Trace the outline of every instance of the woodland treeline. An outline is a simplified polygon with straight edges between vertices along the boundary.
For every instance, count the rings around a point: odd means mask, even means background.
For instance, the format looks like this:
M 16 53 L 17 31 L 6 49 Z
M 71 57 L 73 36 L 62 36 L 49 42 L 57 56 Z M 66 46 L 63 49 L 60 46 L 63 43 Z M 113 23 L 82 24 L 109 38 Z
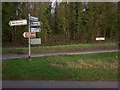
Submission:
M 3 2 L 2 5 L 2 42 L 3 46 L 27 46 L 28 44 L 28 39 L 25 39 L 22 34 L 28 31 L 28 26 L 18 26 L 10 27 L 8 23 L 9 23 L 10 20 L 28 19 L 28 14 L 30 14 L 33 16 L 39 17 L 42 23 L 40 27 L 42 31 L 36 34 L 38 38 L 39 36 L 42 40 L 42 45 L 54 45 L 73 44 L 90 43 L 94 43 L 99 42 L 94 39 L 97 37 L 105 37 L 106 40 L 102 42 L 117 42 L 118 38 L 118 30 L 120 25 L 119 21 L 120 15 L 119 10 L 120 12 L 120 7 L 119 3 L 113 2 L 101 2 L 103 3 L 95 2 L 91 2 L 86 3 L 78 2 L 68 2 L 70 3 L 64 2 L 60 3 L 56 3 L 56 6 L 54 14 L 51 13 L 51 2 L 31 2 L 33 3 L 27 2 Z

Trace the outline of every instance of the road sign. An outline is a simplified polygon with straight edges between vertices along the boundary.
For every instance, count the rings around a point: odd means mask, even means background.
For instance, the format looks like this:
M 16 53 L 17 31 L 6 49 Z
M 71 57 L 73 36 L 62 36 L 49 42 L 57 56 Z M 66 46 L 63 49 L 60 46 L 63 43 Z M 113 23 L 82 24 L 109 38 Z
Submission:
M 31 28 L 31 32 L 40 32 L 42 30 L 39 28 Z
M 41 44 L 41 38 L 33 38 L 35 39 L 30 39 L 30 42 L 32 45 Z
M 31 26 L 40 26 L 41 24 L 41 22 L 39 21 L 37 22 L 31 22 Z
M 33 21 L 38 21 L 39 20 L 38 17 L 36 17 L 30 16 L 30 20 Z
M 27 25 L 27 20 L 25 19 L 21 20 L 14 20 L 9 22 L 9 25 L 12 26 L 18 26 L 23 25 Z
M 105 37 L 97 37 L 96 40 L 105 40 Z
M 35 38 L 36 37 L 36 33 L 34 32 L 24 32 L 23 35 L 23 37 L 28 38 Z

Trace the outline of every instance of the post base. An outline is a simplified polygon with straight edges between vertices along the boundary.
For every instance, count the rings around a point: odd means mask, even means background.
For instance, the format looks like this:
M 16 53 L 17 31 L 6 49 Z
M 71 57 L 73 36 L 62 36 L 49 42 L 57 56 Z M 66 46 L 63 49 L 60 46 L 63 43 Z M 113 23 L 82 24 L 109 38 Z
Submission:
M 29 56 L 28 58 L 30 59 L 32 57 Z
M 28 57 L 29 61 L 31 61 L 31 57 L 30 56 Z

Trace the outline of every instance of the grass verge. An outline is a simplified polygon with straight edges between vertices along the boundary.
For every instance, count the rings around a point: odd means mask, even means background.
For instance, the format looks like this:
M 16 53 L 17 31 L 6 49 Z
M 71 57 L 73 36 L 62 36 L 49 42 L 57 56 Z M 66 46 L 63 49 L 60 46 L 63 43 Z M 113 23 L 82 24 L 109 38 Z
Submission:
M 76 52 L 79 51 L 77 52 L 82 51 L 99 50 L 103 50 L 104 48 L 104 50 L 113 49 L 117 49 L 118 47 L 117 43 L 98 43 L 94 44 L 81 44 L 69 45 L 65 45 L 51 46 L 32 46 L 32 51 L 31 49 L 32 53 L 50 53 L 65 52 Z M 3 54 L 23 54 L 28 53 L 28 47 L 20 47 L 22 48 L 18 47 L 20 48 L 16 47 L 17 48 L 13 47 L 13 48 L 8 47 L 10 48 L 3 48 L 2 51 Z
M 3 69 L 2 77 L 3 75 L 3 80 L 118 80 L 118 65 L 117 52 L 111 52 L 107 53 L 102 53 L 77 55 L 60 55 L 56 56 L 40 57 L 35 57 L 30 60 L 29 62 L 27 58 L 15 59 L 7 60 L 3 60 L 2 65 L 3 63 L 2 71 Z

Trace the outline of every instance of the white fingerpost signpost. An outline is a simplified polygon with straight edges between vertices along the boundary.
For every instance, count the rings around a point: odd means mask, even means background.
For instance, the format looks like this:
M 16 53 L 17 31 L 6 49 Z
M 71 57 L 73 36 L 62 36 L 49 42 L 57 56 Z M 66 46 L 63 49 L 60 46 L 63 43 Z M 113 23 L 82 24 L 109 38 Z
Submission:
M 29 60 L 31 57 L 31 45 L 41 44 L 41 39 L 39 38 L 35 38 L 36 36 L 36 32 L 40 32 L 42 30 L 38 27 L 42 24 L 41 23 L 38 18 L 39 17 L 34 17 L 29 14 L 28 17 L 29 15 L 29 27 L 28 31 L 30 34 L 30 36 L 28 36 L 29 38 L 28 37 L 29 41 L 28 39 L 29 47 Z
M 24 32 L 23 35 L 24 38 L 28 38 L 28 44 L 29 50 L 28 57 L 30 60 L 31 56 L 31 45 L 41 44 L 41 38 L 36 38 L 36 32 L 41 32 L 41 28 L 38 27 L 41 26 L 42 23 L 39 21 L 38 17 L 30 16 L 32 15 L 28 14 L 29 19 L 28 22 L 28 32 Z M 15 20 L 9 21 L 9 25 L 12 26 L 16 26 L 27 25 L 27 20 L 25 19 L 21 19 L 23 20 Z
M 30 41 L 30 37 L 28 38 L 29 50 L 29 57 L 28 57 L 30 60 L 31 56 L 31 48 Z M 29 18 L 29 23 L 28 28 L 29 26 L 28 31 L 29 33 L 30 31 L 30 21 L 31 23 L 30 18 L 30 14 L 28 14 Z

